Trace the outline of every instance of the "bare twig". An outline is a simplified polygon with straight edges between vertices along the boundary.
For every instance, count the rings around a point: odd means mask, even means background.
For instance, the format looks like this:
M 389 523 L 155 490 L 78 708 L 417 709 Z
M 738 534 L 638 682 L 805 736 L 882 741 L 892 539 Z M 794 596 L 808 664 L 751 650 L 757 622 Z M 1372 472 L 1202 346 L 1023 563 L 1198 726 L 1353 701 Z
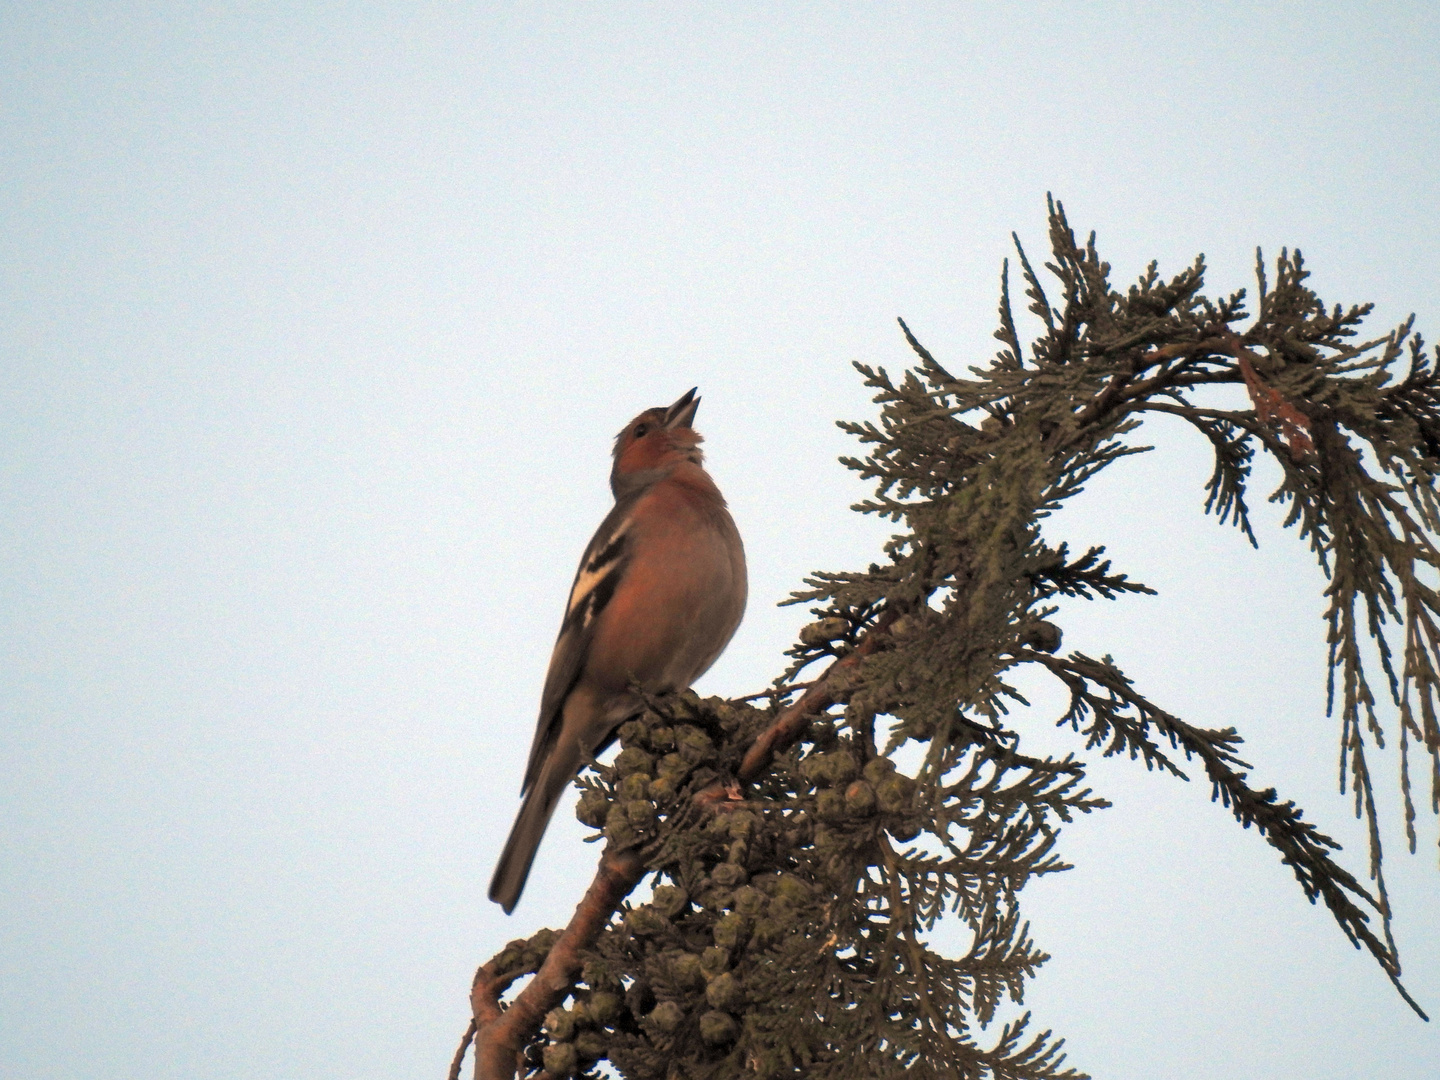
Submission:
M 448 1075 L 448 1080 L 458 1080 L 466 1053 L 476 1033 L 477 1027 L 476 1021 L 472 1018 L 453 1058 Z
M 807 682 L 805 683 L 795 683 L 780 687 L 773 687 L 766 690 L 732 699 L 732 701 L 749 702 L 764 699 L 777 700 L 797 691 L 809 689 L 815 683 Z

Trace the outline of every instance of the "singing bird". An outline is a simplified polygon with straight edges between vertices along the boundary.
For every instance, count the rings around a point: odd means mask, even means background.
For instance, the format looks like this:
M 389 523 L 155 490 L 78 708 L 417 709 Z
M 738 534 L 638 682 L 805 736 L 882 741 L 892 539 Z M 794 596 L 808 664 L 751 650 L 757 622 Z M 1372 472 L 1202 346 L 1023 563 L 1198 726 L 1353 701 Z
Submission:
M 700 401 L 694 388 L 669 407 L 647 409 L 617 435 L 610 481 L 616 503 L 587 546 L 577 570 L 543 688 L 538 723 L 521 791 L 523 802 L 490 884 L 489 897 L 510 913 L 519 899 L 541 839 L 561 794 L 585 762 L 610 744 L 619 725 L 642 709 L 632 686 L 656 693 L 687 688 L 716 661 L 738 628 L 747 600 L 747 573 L 742 542 L 721 493 L 702 466 L 701 435 L 691 426 Z

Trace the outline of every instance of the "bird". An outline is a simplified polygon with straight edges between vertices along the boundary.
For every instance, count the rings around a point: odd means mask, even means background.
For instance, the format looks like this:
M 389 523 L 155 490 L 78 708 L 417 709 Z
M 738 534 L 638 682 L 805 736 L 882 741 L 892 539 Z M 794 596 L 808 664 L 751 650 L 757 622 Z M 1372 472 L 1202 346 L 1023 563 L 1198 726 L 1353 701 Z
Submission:
M 744 546 L 722 494 L 703 467 L 702 437 L 692 425 L 700 400 L 694 387 L 667 408 L 649 408 L 630 421 L 616 437 L 610 483 L 615 502 L 584 551 L 572 585 L 543 686 L 539 716 L 521 790 L 522 804 L 494 872 L 488 896 L 510 914 L 518 903 L 540 842 L 562 792 L 584 765 L 613 741 L 618 726 L 644 709 L 635 686 L 652 695 L 685 689 L 709 669 L 727 646 L 743 618 L 748 588 Z

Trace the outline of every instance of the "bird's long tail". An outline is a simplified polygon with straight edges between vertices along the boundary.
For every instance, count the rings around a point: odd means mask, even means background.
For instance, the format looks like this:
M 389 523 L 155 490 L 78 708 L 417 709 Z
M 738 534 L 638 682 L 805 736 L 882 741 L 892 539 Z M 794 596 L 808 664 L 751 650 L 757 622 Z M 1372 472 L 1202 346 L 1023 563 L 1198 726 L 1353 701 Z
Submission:
M 489 888 L 489 898 L 501 905 L 507 914 L 513 910 L 522 892 L 538 848 L 561 795 L 575 773 L 575 767 L 568 762 L 562 763 L 555 760 L 559 755 L 553 753 L 526 795 L 500 857 Z

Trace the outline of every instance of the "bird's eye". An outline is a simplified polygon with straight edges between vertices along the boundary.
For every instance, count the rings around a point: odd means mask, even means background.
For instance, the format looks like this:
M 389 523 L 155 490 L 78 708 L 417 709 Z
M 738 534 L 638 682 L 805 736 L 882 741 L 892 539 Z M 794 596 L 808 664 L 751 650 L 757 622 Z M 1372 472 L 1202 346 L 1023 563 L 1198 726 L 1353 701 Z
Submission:
M 647 434 L 650 429 L 649 425 L 645 423 L 640 423 L 635 428 L 633 434 L 636 439 L 642 438 Z

